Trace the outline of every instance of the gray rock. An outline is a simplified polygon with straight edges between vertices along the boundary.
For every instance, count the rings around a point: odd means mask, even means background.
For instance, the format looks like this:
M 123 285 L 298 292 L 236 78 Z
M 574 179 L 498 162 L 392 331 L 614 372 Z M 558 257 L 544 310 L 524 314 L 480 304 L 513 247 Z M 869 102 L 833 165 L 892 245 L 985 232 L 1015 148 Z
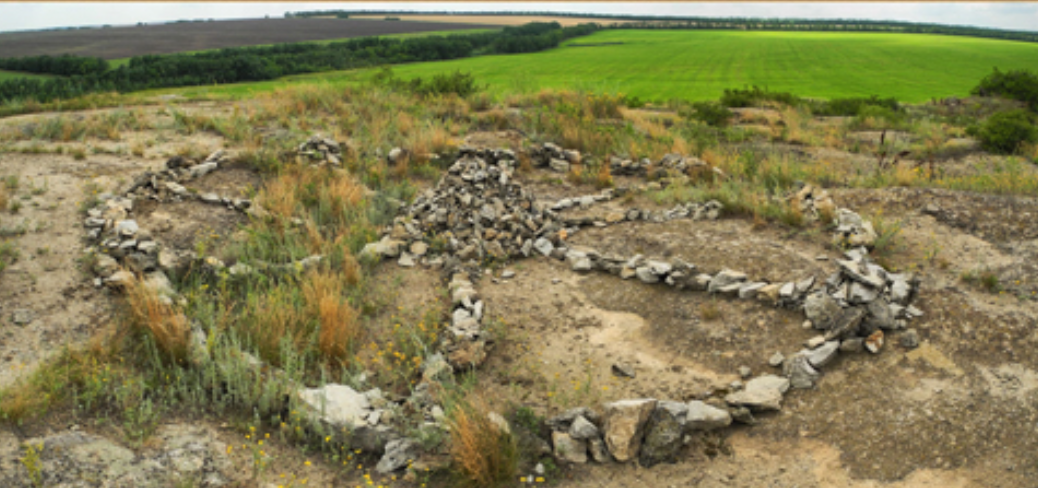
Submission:
M 804 303 L 804 309 L 805 315 L 812 323 L 815 328 L 823 330 L 828 330 L 832 328 L 836 319 L 838 318 L 842 310 L 838 303 L 831 297 L 827 294 L 819 291 L 808 295 Z
M 636 371 L 631 365 L 623 363 L 614 363 L 611 368 L 612 372 L 615 376 L 621 377 L 634 378 L 636 377 Z
M 606 463 L 611 461 L 612 459 L 607 448 L 604 440 L 600 438 L 592 438 L 587 441 L 588 445 L 588 450 L 592 459 L 598 463 Z
M 119 264 L 115 259 L 105 254 L 95 254 L 95 259 L 93 269 L 96 274 L 102 277 L 107 277 L 115 273 L 120 269 Z
M 866 315 L 863 321 L 864 328 L 870 331 L 878 329 L 890 330 L 895 328 L 895 316 L 891 308 L 891 304 L 888 304 L 884 299 L 880 298 L 870 303 L 866 306 Z
M 416 263 L 413 256 L 410 253 L 402 252 L 398 261 L 398 265 L 402 267 L 415 267 Z
M 683 432 L 683 425 L 679 420 L 670 410 L 663 408 L 656 408 L 647 422 L 645 438 L 639 454 L 639 463 L 644 467 L 648 468 L 660 463 L 675 463 L 677 453 L 682 444 Z
M 879 295 L 879 290 L 875 288 L 856 282 L 851 283 L 847 299 L 851 304 L 867 304 L 876 300 Z
M 745 281 L 746 281 L 747 277 L 745 273 L 724 269 L 712 278 L 708 286 L 707 292 L 715 293 L 728 286 L 740 284 Z
M 742 366 L 738 368 L 738 372 L 741 377 L 745 379 L 752 375 L 752 369 L 746 366 Z
M 788 358 L 784 364 L 784 374 L 790 381 L 792 388 L 802 389 L 811 388 L 820 376 L 820 374 L 809 362 L 806 356 L 802 354 L 798 354 Z
M 577 416 L 573 421 L 568 432 L 571 437 L 575 439 L 582 440 L 590 439 L 599 437 L 600 435 L 599 429 L 592 423 L 582 416 Z
M 742 406 L 733 406 L 730 410 L 731 418 L 735 421 L 747 425 L 755 425 L 757 422 L 749 408 Z
M 579 251 L 569 250 L 566 255 L 566 259 L 573 271 L 583 272 L 592 270 L 592 263 L 587 254 Z
M 410 251 L 414 256 L 421 257 L 425 255 L 428 250 L 428 245 L 424 242 L 420 241 L 416 241 L 410 245 Z
M 541 254 L 546 257 L 550 255 L 554 249 L 553 243 L 547 239 L 542 237 L 536 240 L 533 245 L 534 249 Z
M 665 262 L 649 260 L 646 263 L 652 273 L 660 277 L 664 276 L 671 272 L 673 268 L 671 264 Z
M 517 275 L 514 271 L 510 270 L 506 270 L 502 272 L 501 277 L 503 279 L 509 279 L 513 278 Z
M 388 442 L 385 447 L 385 452 L 379 461 L 376 466 L 376 472 L 383 474 L 389 474 L 407 467 L 410 462 L 418 458 L 419 452 L 418 445 L 409 439 L 399 439 Z
M 810 349 L 814 349 L 819 347 L 823 345 L 826 341 L 825 336 L 814 336 L 804 343 Z M 807 327 L 806 323 L 804 327 Z
M 564 432 L 552 431 L 552 441 L 554 448 L 555 457 L 561 461 L 578 464 L 582 464 L 586 463 L 588 458 L 587 445 L 586 441 L 572 438 L 570 435 Z
M 886 283 L 884 278 L 872 273 L 872 269 L 862 266 L 857 262 L 846 260 L 836 260 L 843 274 L 849 278 L 857 282 L 865 285 L 873 289 L 881 289 Z
M 547 420 L 546 424 L 553 430 L 568 432 L 572 424 L 579 416 L 593 423 L 599 421 L 599 416 L 592 410 L 586 407 L 577 407 L 568 410 L 558 415 Z
M 550 159 L 549 166 L 553 171 L 561 173 L 565 173 L 569 172 L 570 167 L 570 163 L 566 161 L 558 159 Z
M 864 338 L 851 338 L 842 341 L 839 348 L 840 352 L 851 353 L 858 353 L 863 351 L 864 347 Z
M 688 408 L 685 415 L 685 426 L 687 430 L 712 430 L 726 427 L 731 424 L 732 418 L 728 411 L 707 404 L 701 401 L 692 401 L 687 404 Z
M 775 388 L 765 388 L 762 387 L 754 389 L 746 389 L 729 394 L 725 396 L 725 401 L 732 405 L 749 407 L 752 411 L 776 411 L 781 409 L 782 392 Z
M 208 162 L 199 164 L 190 168 L 189 173 L 191 178 L 198 178 L 210 173 L 218 169 L 218 163 L 214 162 Z
M 135 220 L 120 220 L 115 225 L 115 231 L 119 236 L 126 237 L 132 237 L 136 235 L 139 231 L 139 227 Z
M 652 269 L 648 266 L 638 267 L 635 271 L 636 275 L 642 282 L 651 284 L 660 282 L 660 278 L 657 274 L 653 273 Z
M 816 368 L 821 368 L 833 360 L 837 355 L 840 344 L 840 342 L 835 340 L 826 342 L 816 349 L 804 352 L 805 357 L 806 356 L 809 363 Z
M 909 349 L 913 349 L 919 346 L 919 342 L 920 343 L 917 331 L 914 329 L 907 329 L 901 334 L 900 341 L 902 346 Z
M 299 399 L 317 415 L 319 419 L 334 427 L 352 429 L 367 425 L 366 417 L 371 410 L 371 406 L 367 397 L 347 386 L 338 384 L 328 384 L 320 388 L 304 389 L 298 392 Z
M 774 389 L 783 394 L 787 392 L 790 387 L 790 382 L 788 379 L 773 375 L 763 375 L 748 381 L 745 388 L 747 390 L 751 390 Z
M 752 299 L 757 296 L 759 291 L 767 285 L 767 283 L 759 282 L 755 282 L 741 285 L 738 291 L 738 297 L 741 299 Z

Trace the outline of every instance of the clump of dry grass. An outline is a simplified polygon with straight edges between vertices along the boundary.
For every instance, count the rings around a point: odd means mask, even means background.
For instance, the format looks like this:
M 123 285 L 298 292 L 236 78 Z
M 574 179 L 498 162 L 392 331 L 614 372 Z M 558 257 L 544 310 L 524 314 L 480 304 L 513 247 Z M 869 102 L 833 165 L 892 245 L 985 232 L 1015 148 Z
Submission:
M 595 182 L 597 187 L 601 189 L 614 187 L 614 181 L 611 174 L 610 163 L 607 161 L 601 161 L 599 164 L 599 169 L 597 173 Z
M 358 314 L 345 299 L 345 290 L 349 276 L 325 273 L 311 273 L 308 279 L 303 285 L 303 293 L 310 312 L 317 320 L 319 325 L 318 350 L 324 358 L 342 364 L 346 363 L 353 348 L 354 341 L 359 337 L 361 331 Z
M 190 341 L 191 328 L 185 315 L 157 294 L 155 290 L 138 280 L 134 280 L 126 289 L 128 324 L 134 332 L 141 332 L 149 335 L 164 358 L 172 363 L 181 364 L 187 360 Z
M 700 314 L 704 321 L 712 321 L 720 318 L 721 314 L 720 308 L 716 301 L 712 300 L 700 304 Z
M 490 410 L 485 399 L 478 395 L 470 394 L 455 405 L 450 414 L 447 424 L 450 430 L 450 454 L 455 470 L 464 485 L 476 487 L 490 487 L 501 486 L 513 480 L 518 467 L 519 453 L 517 444 L 511 433 L 506 431 L 491 419 Z

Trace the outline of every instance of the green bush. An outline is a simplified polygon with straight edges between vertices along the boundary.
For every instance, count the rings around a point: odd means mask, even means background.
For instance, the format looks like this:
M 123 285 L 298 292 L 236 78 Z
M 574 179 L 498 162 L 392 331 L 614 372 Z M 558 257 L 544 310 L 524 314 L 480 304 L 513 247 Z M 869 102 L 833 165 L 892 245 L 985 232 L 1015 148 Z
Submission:
M 985 77 L 971 92 L 972 95 L 983 96 L 1000 96 L 1006 98 L 1025 102 L 1032 111 L 1038 111 L 1038 75 L 1026 70 L 1016 70 L 1003 73 L 996 68 L 994 72 Z
M 770 91 L 766 88 L 762 89 L 754 85 L 752 88 L 740 89 L 726 89 L 720 100 L 721 104 L 727 107 L 738 108 L 752 107 L 757 106 L 766 101 L 771 101 L 790 106 L 794 106 L 799 104 L 803 101 L 798 97 L 789 92 L 774 92 Z
M 831 116 L 856 116 L 861 114 L 863 110 L 869 107 L 876 107 L 885 109 L 891 112 L 899 112 L 901 108 L 898 102 L 894 97 L 882 99 L 875 95 L 869 97 L 834 98 L 828 101 L 819 103 L 812 107 L 813 111 L 816 115 Z
M 714 127 L 723 127 L 728 125 L 734 114 L 722 104 L 717 102 L 698 102 L 693 104 L 694 113 L 690 115 L 694 118 Z
M 1035 116 L 1021 109 L 995 113 L 979 126 L 973 126 L 968 129 L 968 134 L 978 139 L 984 149 L 990 152 L 1001 154 L 1011 154 L 1017 151 L 1022 143 L 1038 143 L 1038 129 L 1035 125 Z

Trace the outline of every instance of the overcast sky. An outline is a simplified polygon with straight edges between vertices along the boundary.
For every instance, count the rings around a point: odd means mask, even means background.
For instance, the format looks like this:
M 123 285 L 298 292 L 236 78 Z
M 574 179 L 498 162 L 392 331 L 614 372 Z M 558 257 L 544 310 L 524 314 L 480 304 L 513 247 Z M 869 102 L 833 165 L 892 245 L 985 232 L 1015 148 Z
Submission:
M 240 3 L 221 2 L 177 3 L 56 3 L 0 2 L 0 31 L 25 30 L 70 26 L 117 25 L 205 18 L 217 19 L 279 17 L 288 11 L 343 9 L 347 10 L 380 9 L 388 10 L 533 11 L 624 13 L 721 17 L 808 18 L 842 18 L 892 20 L 978 26 L 1022 30 L 1038 30 L 1038 2 L 1014 3 L 938 3 L 894 2 L 843 3 L 833 2 L 783 3 L 741 3 L 721 2 L 699 3 L 643 3 L 639 2 L 605 3 L 576 2 L 568 3 L 459 3 L 437 2 L 352 3 L 324 2 L 320 3 L 286 2 Z

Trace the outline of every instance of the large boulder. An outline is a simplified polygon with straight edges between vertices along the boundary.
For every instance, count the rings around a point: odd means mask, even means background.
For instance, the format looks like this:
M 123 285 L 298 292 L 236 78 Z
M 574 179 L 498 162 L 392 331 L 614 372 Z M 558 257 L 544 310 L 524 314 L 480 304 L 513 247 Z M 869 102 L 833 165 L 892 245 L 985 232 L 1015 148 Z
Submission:
M 657 401 L 653 399 L 637 399 L 633 400 L 625 400 L 609 403 L 605 405 L 603 430 L 606 444 L 610 452 L 617 461 L 624 462 L 637 457 L 642 441 L 646 422 L 652 414 L 655 409 Z

